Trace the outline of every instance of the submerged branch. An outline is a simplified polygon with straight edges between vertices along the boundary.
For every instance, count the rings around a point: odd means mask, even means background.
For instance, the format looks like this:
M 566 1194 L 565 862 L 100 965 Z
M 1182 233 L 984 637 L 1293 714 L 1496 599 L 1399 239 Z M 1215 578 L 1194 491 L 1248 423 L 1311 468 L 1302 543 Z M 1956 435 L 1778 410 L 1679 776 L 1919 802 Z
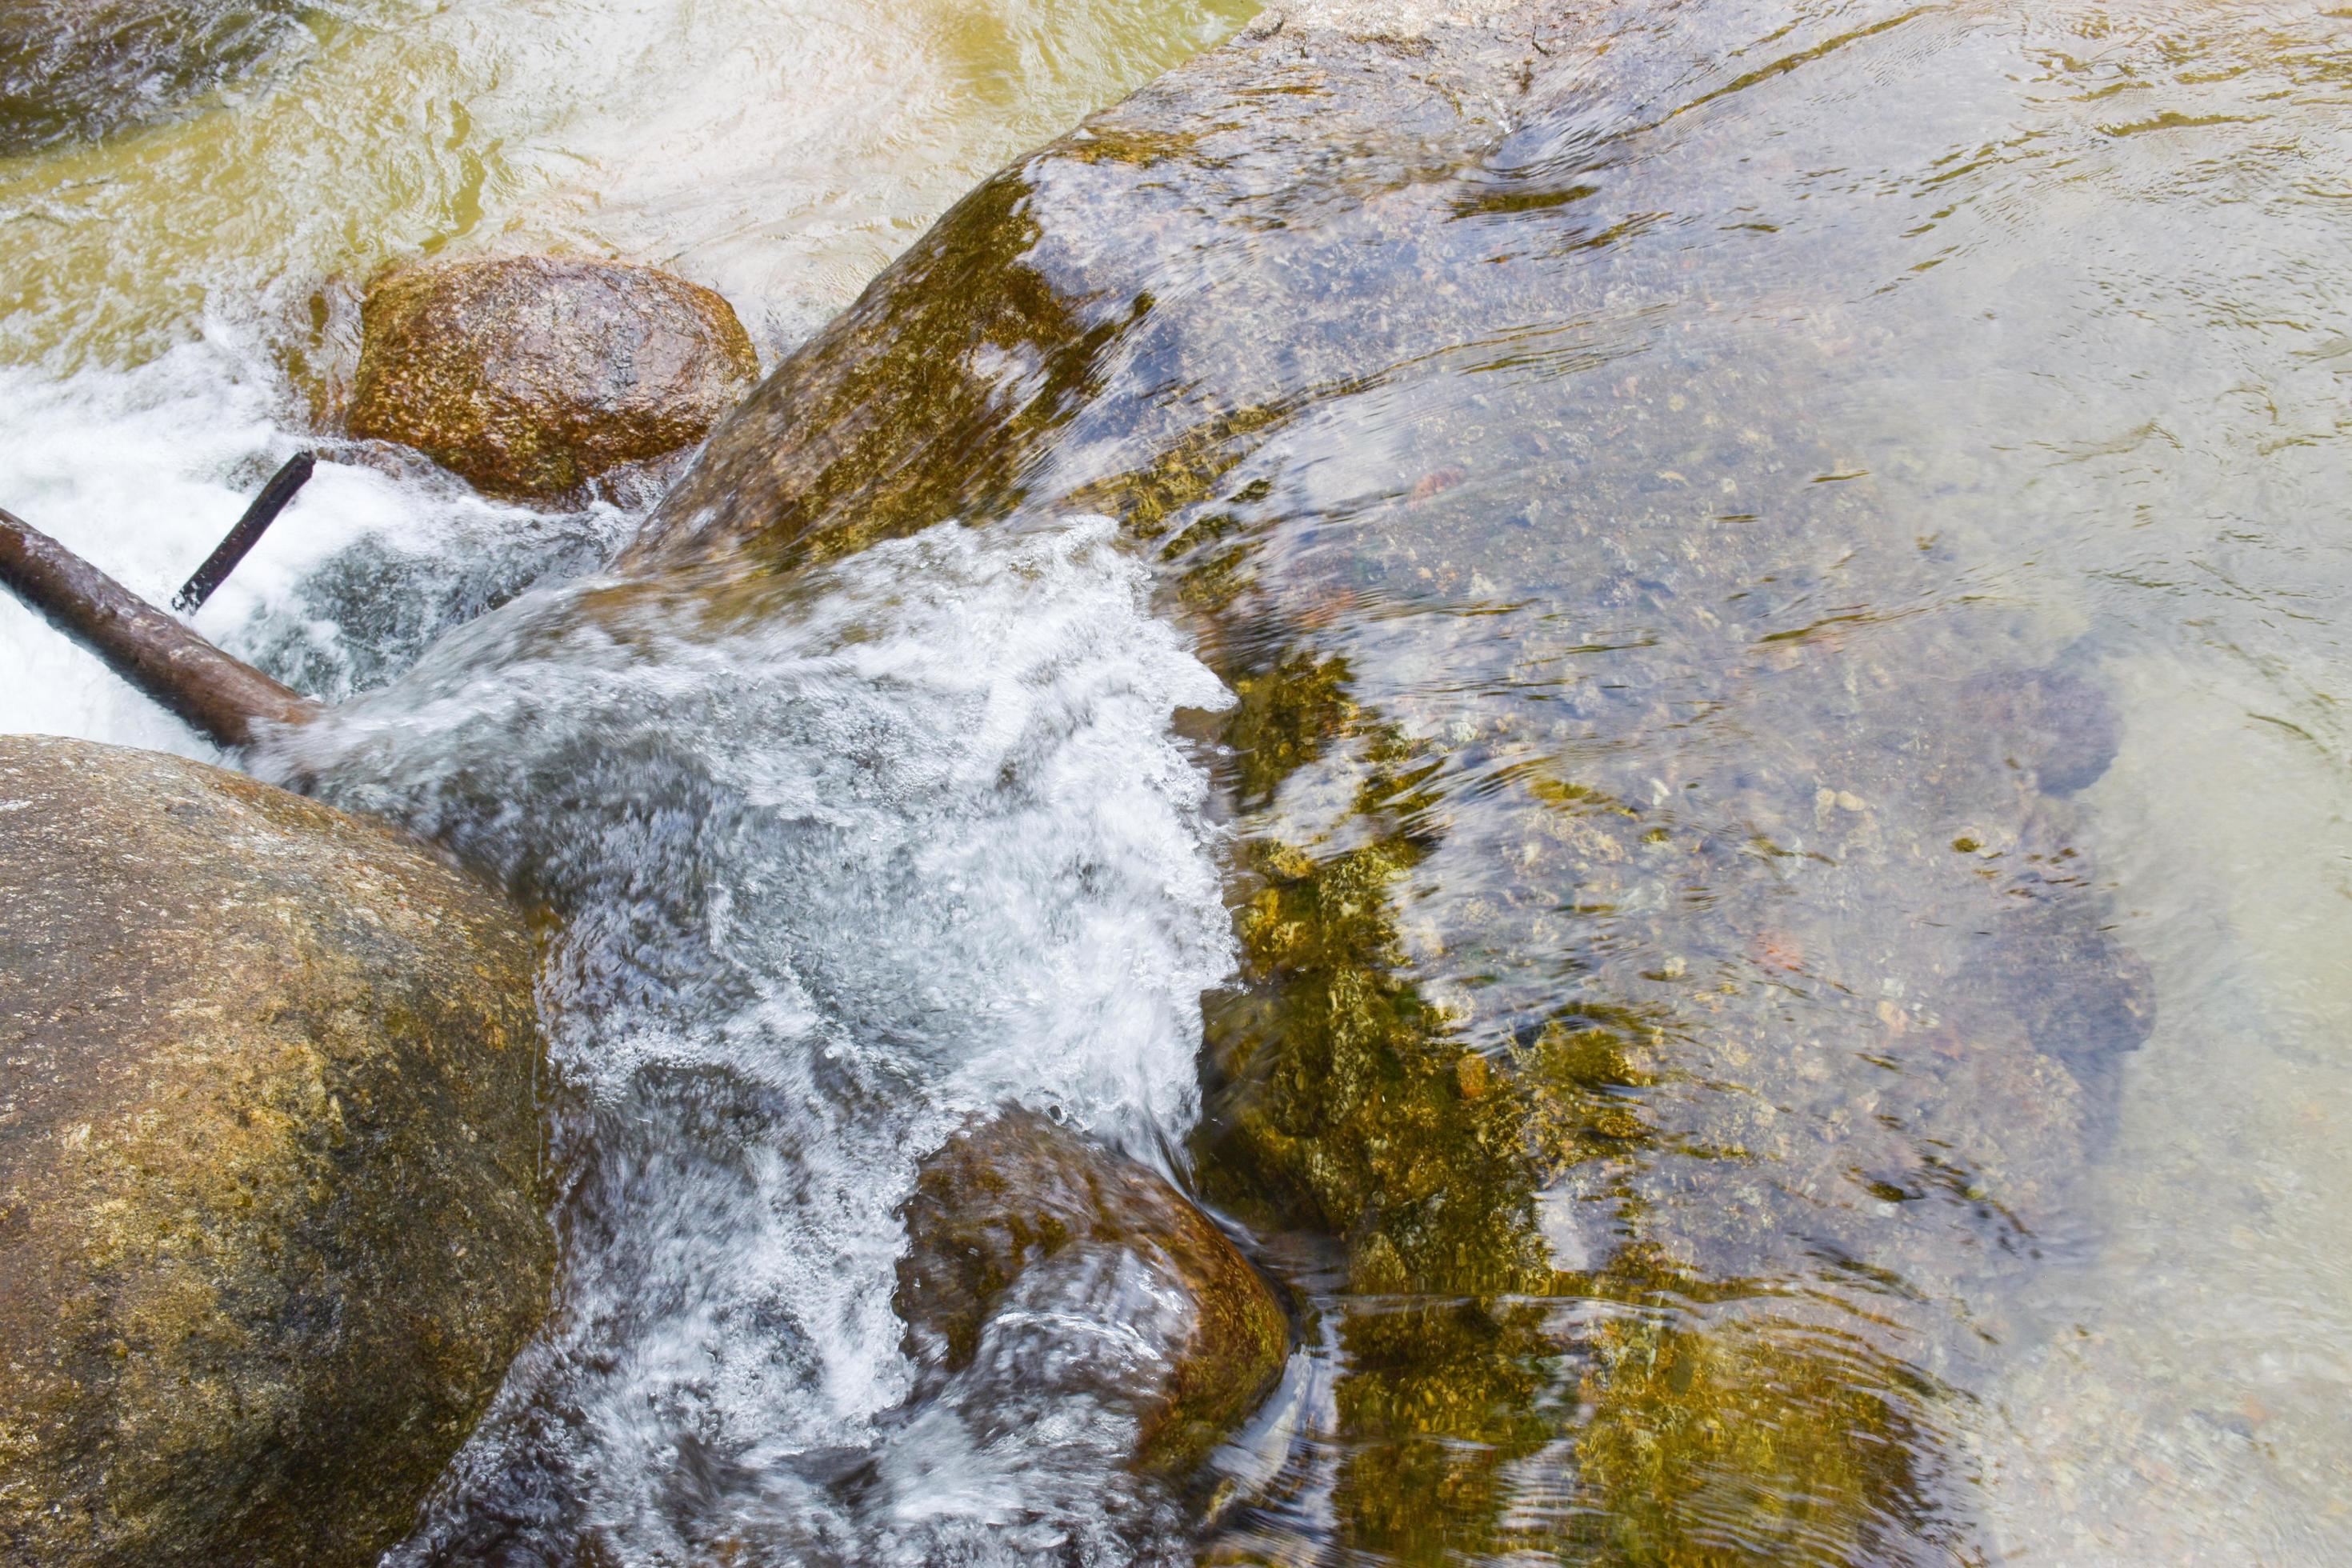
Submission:
M 55 541 L 0 509 L 0 581 L 58 629 L 100 658 L 118 674 L 217 743 L 233 749 L 252 743 L 264 725 L 301 725 L 319 715 L 320 706 L 219 648 L 175 619 L 150 605 Z

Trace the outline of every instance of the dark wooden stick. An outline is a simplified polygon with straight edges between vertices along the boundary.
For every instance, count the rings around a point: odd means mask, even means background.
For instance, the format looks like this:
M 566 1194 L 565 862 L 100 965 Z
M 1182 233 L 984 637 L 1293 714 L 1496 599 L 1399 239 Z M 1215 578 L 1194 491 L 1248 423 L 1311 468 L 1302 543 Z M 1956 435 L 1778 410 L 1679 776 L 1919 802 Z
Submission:
M 323 711 L 320 706 L 222 650 L 11 513 L 0 509 L 0 581 L 53 626 L 102 659 L 111 669 L 219 744 L 236 749 L 252 743 L 265 726 L 305 724 Z
M 314 454 L 307 450 L 299 452 L 271 477 L 239 520 L 174 597 L 172 607 L 182 616 L 193 615 L 253 548 L 278 516 L 310 478 L 316 461 Z

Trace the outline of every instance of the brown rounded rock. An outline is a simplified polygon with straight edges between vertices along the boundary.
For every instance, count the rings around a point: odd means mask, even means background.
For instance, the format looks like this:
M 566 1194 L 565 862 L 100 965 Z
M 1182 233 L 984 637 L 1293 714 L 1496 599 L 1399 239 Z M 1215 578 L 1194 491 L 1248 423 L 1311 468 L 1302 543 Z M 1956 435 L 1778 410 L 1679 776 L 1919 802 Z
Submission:
M 0 0 L 0 154 L 18 153 L 159 118 L 188 98 L 222 82 L 290 33 L 299 5 L 271 0 Z
M 554 1251 L 540 1191 L 542 1142 L 532 952 L 512 910 L 490 890 L 389 829 L 232 773 L 175 757 L 54 739 L 0 737 L 0 1563 L 363 1565 L 398 1540 L 545 1310 Z
M 1035 1276 L 1084 1254 L 1126 1258 L 1148 1270 L 1158 1303 L 1181 1302 L 1175 1313 L 1134 1314 L 1119 1326 L 1150 1346 L 1092 1370 L 1056 1356 L 1055 1371 L 1105 1403 L 1127 1408 L 1138 1420 L 1137 1464 L 1147 1468 L 1178 1472 L 1197 1461 L 1265 1396 L 1285 1363 L 1288 1323 L 1265 1283 L 1216 1226 L 1155 1172 L 1090 1144 L 1068 1130 L 1034 1113 L 1014 1111 L 961 1133 L 923 1164 L 916 1192 L 903 1208 L 911 1246 L 899 1266 L 896 1305 L 908 1325 L 908 1343 L 930 1392 L 981 1357 L 992 1317 Z M 1084 1310 L 1084 1285 L 1055 1303 Z M 1102 1269 L 1065 1269 L 1074 1282 Z
M 362 306 L 362 353 L 346 423 L 351 435 L 412 446 L 491 494 L 518 498 L 556 496 L 614 468 L 663 457 L 698 443 L 758 379 L 757 353 L 729 304 L 717 293 L 654 268 L 612 262 L 530 257 L 434 266 L 394 273 L 372 287 Z

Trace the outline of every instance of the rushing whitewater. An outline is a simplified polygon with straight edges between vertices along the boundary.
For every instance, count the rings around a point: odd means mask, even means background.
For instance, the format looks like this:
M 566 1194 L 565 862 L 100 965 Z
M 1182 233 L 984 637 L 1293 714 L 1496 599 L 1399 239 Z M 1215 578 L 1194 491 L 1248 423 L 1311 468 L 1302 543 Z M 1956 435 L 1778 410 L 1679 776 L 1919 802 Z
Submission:
M 406 823 L 467 853 L 559 917 L 542 996 L 566 1109 L 558 1135 L 568 1277 L 552 1329 L 524 1358 L 406 1561 L 575 1552 L 592 1540 L 640 1562 L 730 1542 L 797 1561 L 1016 1560 L 1071 1542 L 1091 1561 L 1125 1561 L 1167 1530 L 1163 1500 L 1124 1469 L 1135 1434 L 1070 1402 L 985 1443 L 939 1414 L 901 1429 L 891 1414 L 909 1385 L 890 1298 L 914 1163 L 969 1116 L 1011 1102 L 1050 1111 L 1150 1158 L 1183 1137 L 1195 1113 L 1200 995 L 1231 967 L 1200 772 L 1171 734 L 1174 710 L 1221 707 L 1223 689 L 1145 607 L 1143 569 L 1113 547 L 1106 521 L 1082 519 L 1039 536 L 998 539 L 945 526 L 792 584 L 582 583 L 529 595 L 448 640 L 401 683 L 348 707 L 271 760 L 318 778 L 330 799 Z
M 373 465 L 325 461 L 281 521 L 195 617 L 196 628 L 328 701 L 378 685 L 408 666 L 436 636 L 546 574 L 588 570 L 635 530 L 634 516 L 608 503 L 569 511 L 536 511 L 490 501 L 423 463 Z M 268 370 L 227 336 L 191 342 L 131 371 L 88 370 L 59 382 L 20 368 L 0 367 L 7 434 L 0 442 L 0 489 L 6 506 L 155 604 L 164 604 L 239 517 L 254 489 L 295 450 L 320 444 L 288 424 Z M 71 735 L 211 757 L 211 747 L 8 596 L 0 596 L 0 666 L 12 675 L 0 714 L 8 729 Z M 347 443 L 328 442 L 330 458 L 347 456 Z
M 399 1561 L 657 1564 L 1144 1560 L 1283 1561 L 2337 1563 L 2352 1552 L 2349 970 L 2346 331 L 2352 17 L 2272 1 L 1948 6 L 1734 0 L 1582 10 L 1475 4 L 1482 34 L 1349 39 L 1267 26 L 988 181 L 782 369 L 658 514 L 494 508 L 421 468 L 329 467 L 200 624 L 312 693 L 362 700 L 258 765 L 447 840 L 544 916 L 565 1273 L 556 1310 Z M 0 500 L 162 598 L 275 463 L 331 416 L 352 278 L 383 255 L 578 240 L 724 281 L 780 353 L 999 147 L 1089 71 L 1024 43 L 992 73 L 931 25 L 898 66 L 899 19 L 793 4 L 564 8 L 465 0 L 401 23 L 365 6 L 219 114 L 0 174 L 29 282 L 0 342 Z M 1215 1509 L 1126 1470 L 1124 1418 L 1050 1380 L 969 1382 L 918 1409 L 889 1293 L 913 1169 L 967 1116 L 1009 1100 L 1043 1109 L 1190 1178 L 1301 1310 L 1304 1350 Z M 13 608 L 0 605 L 1 722 L 182 746 L 185 738 Z M 775 116 L 732 103 L 796 46 L 705 64 L 781 12 L 866 48 Z M 1119 1293 L 1027 1312 L 1034 1364 L 1084 1365 L 1153 1301 Z M 1160 60 L 1224 12 L 1171 4 L 1150 47 L 1104 44 L 1089 5 L 1053 37 Z M 937 138 L 910 110 L 996 92 L 989 125 Z M 839 132 L 840 162 L 806 182 L 803 142 Z M 893 68 L 953 90 L 865 94 Z M 278 159 L 318 112 L 338 137 Z

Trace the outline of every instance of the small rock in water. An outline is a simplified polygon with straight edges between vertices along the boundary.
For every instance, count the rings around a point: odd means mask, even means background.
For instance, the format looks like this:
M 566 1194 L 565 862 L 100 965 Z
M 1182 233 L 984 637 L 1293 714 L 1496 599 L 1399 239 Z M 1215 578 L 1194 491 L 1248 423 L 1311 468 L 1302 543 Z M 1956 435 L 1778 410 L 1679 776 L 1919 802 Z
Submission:
M 1982 675 L 1966 685 L 1961 694 L 1962 721 L 1998 742 L 2008 758 L 2033 769 L 2039 787 L 2053 795 L 2070 795 L 2098 781 L 2114 760 L 2121 740 L 2118 721 L 2105 691 L 2094 681 L 2059 668 Z
M 419 1501 L 478 1418 L 547 1302 L 554 1252 L 541 1194 L 540 1062 L 530 942 L 502 900 L 391 830 L 243 777 L 176 757 L 55 739 L 0 737 L 0 1561 L 11 1564 L 370 1564 L 410 1528 Z
M 1486 1056 L 1476 1052 L 1465 1053 L 1455 1062 L 1455 1071 L 1458 1089 L 1464 1100 L 1480 1099 L 1488 1089 L 1490 1079 L 1490 1065 Z
M 900 1264 L 897 1300 L 922 1379 L 918 1398 L 937 1396 L 957 1379 L 983 1385 L 961 1390 L 967 1407 L 1014 1411 L 1024 1394 L 1087 1394 L 1139 1421 L 1138 1464 L 1171 1473 L 1188 1468 L 1257 1404 L 1277 1378 L 1288 1349 L 1288 1324 L 1266 1284 L 1213 1224 L 1155 1172 L 1099 1149 L 1034 1113 L 1013 1112 L 959 1135 L 924 1164 L 916 1193 L 904 1208 L 911 1248 Z M 1024 1321 L 1102 1317 L 1104 1352 L 1072 1356 L 1056 1344 L 1034 1356 L 1020 1331 Z
M 248 65 L 292 30 L 299 7 L 276 0 L 240 4 L 212 0 L 0 0 L 0 155 L 18 154 L 153 120 Z
M 362 347 L 347 421 L 351 435 L 414 447 L 489 494 L 514 498 L 555 497 L 618 467 L 659 458 L 698 444 L 758 379 L 757 353 L 730 305 L 715 292 L 650 268 L 612 262 L 528 257 L 427 267 L 394 273 L 371 288 L 362 309 Z

